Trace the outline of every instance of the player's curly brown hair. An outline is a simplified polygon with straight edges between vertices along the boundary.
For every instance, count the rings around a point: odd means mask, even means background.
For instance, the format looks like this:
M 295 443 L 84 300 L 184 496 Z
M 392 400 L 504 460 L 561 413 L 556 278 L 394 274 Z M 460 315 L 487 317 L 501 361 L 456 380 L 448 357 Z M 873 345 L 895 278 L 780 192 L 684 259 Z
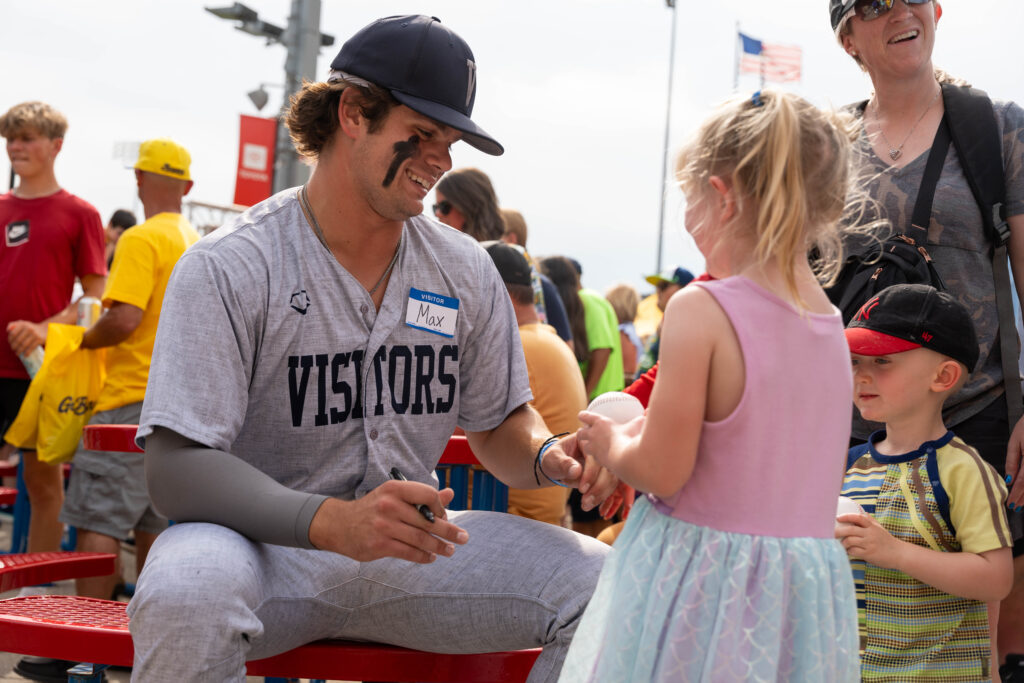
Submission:
M 362 85 L 346 81 L 329 82 L 305 82 L 301 90 L 290 98 L 290 106 L 282 121 L 288 128 L 293 143 L 300 154 L 315 160 L 333 137 L 338 127 L 338 108 L 342 93 L 348 88 L 354 88 L 358 94 L 361 113 L 369 122 L 369 132 L 373 133 L 378 131 L 393 107 L 398 103 L 387 90 L 373 84 Z

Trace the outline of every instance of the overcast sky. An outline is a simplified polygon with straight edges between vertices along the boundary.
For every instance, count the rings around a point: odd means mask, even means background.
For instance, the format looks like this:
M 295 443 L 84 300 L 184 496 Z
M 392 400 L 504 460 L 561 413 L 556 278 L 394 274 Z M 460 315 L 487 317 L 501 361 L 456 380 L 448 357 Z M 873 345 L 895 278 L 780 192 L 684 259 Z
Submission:
M 584 265 L 584 285 L 601 291 L 618 280 L 649 290 L 641 278 L 655 269 L 660 203 L 665 198 L 663 266 L 679 263 L 699 273 L 704 263 L 682 227 L 682 195 L 662 182 L 672 12 L 662 0 L 428 0 L 417 3 L 385 0 L 323 0 L 321 30 L 336 37 L 335 47 L 322 49 L 317 74 L 321 79 L 344 39 L 380 15 L 422 13 L 435 15 L 469 42 L 478 64 L 478 91 L 473 118 L 505 145 L 504 157 L 488 157 L 461 143 L 453 149 L 454 167 L 477 166 L 491 176 L 502 205 L 522 210 L 529 226 L 532 255 L 571 254 Z M 280 88 L 270 87 L 271 103 L 259 113 L 245 94 L 262 83 L 283 84 L 284 48 L 243 33 L 202 9 L 232 2 L 187 0 L 6 0 L 0 3 L 0 112 L 24 100 L 43 99 L 63 111 L 71 123 L 56 170 L 63 187 L 95 204 L 105 222 L 117 207 L 140 209 L 131 174 L 114 154 L 118 144 L 162 136 L 174 137 L 191 151 L 195 184 L 190 199 L 224 205 L 233 200 L 239 114 L 272 116 L 281 106 Z M 676 66 L 673 87 L 670 146 L 673 151 L 713 105 L 733 92 L 737 28 L 764 41 L 800 45 L 804 54 L 802 83 L 785 85 L 821 105 L 839 105 L 869 96 L 870 83 L 837 46 L 830 30 L 826 0 L 677 0 Z M 1024 102 L 1024 64 L 1019 50 L 1024 4 L 1021 0 L 947 0 L 939 27 L 935 63 L 1002 98 Z M 261 18 L 284 27 L 290 10 L 290 0 L 246 0 Z M 739 89 L 755 90 L 756 78 L 744 77 Z M 10 166 L 3 155 L 0 165 L 5 188 Z

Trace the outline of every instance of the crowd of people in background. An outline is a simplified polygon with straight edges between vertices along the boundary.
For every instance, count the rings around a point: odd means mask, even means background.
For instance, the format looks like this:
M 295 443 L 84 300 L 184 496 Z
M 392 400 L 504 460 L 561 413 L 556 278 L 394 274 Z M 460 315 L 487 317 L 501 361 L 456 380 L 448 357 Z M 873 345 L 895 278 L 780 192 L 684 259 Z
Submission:
M 119 208 L 104 226 L 94 206 L 61 188 L 53 171 L 68 125 L 52 105 L 25 101 L 0 116 L 0 128 L 18 184 L 0 198 L 0 326 L 0 429 L 6 431 L 22 409 L 52 324 L 74 324 L 79 297 L 100 299 L 104 311 L 81 332 L 81 349 L 106 349 L 106 380 L 90 424 L 136 424 L 145 455 L 77 450 L 66 491 L 62 468 L 25 446 L 17 450 L 31 511 L 28 551 L 58 550 L 66 524 L 77 528 L 77 549 L 116 553 L 127 538 L 135 544 L 139 587 L 130 609 L 139 680 L 237 680 L 245 663 L 321 637 L 356 638 L 431 650 L 439 628 L 458 652 L 543 646 L 531 680 L 1024 681 L 1023 423 L 1000 343 L 998 244 L 992 230 L 1005 227 L 1012 271 L 1024 261 L 1024 109 L 988 98 L 934 67 L 930 59 L 942 6 L 934 0 L 828 0 L 834 37 L 874 84 L 870 99 L 835 113 L 775 89 L 737 95 L 719 106 L 678 154 L 674 178 L 687 203 L 685 228 L 705 258 L 699 275 L 679 264 L 656 273 L 622 272 L 622 281 L 597 292 L 577 255 L 541 253 L 520 209 L 502 206 L 491 178 L 481 168 L 452 168 L 451 145 L 461 140 L 494 157 L 503 147 L 470 118 L 477 79 L 469 45 L 434 17 L 390 17 L 364 28 L 342 47 L 325 82 L 306 83 L 283 119 L 298 150 L 316 164 L 308 184 L 273 196 L 202 241 L 180 211 L 192 184 L 189 151 L 166 137 L 143 142 L 133 172 L 145 220 Z M 856 303 L 845 321 L 836 306 L 871 245 L 914 226 L 942 278 L 932 283 L 897 282 Z M 446 510 L 452 492 L 434 487 L 434 457 L 454 431 L 464 433 L 481 463 L 509 485 L 508 516 Z M 945 138 L 960 127 L 953 101 L 961 96 L 988 103 L 997 125 L 1006 179 L 991 219 L 978 209 L 968 159 Z M 618 424 L 586 408 L 608 392 L 628 392 L 647 409 L 644 417 Z M 58 680 L 72 662 L 25 657 L 15 669 L 30 680 Z M 120 566 L 113 575 L 77 581 L 80 595 L 115 599 L 122 594 Z M 408 45 L 432 55 L 436 79 L 408 68 Z M 432 600 L 484 595 L 442 615 Z

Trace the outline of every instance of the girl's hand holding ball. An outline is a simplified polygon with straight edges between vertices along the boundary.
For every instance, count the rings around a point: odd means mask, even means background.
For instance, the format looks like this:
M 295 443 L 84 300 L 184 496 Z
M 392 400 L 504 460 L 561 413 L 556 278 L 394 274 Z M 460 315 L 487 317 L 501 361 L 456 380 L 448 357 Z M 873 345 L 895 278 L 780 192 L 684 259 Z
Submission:
M 623 392 L 608 392 L 595 397 L 586 410 L 580 413 L 580 419 L 584 426 L 579 433 L 580 448 L 586 456 L 594 458 L 604 466 L 614 469 L 614 465 L 608 461 L 614 440 L 627 439 L 639 435 L 644 420 L 636 419 L 644 415 L 644 408 L 638 399 Z

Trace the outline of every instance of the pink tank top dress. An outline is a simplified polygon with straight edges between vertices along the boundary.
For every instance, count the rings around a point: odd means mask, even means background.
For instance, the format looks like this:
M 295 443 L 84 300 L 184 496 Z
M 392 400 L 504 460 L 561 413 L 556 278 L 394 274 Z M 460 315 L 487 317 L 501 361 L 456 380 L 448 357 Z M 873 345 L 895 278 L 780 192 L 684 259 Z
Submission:
M 730 319 L 744 355 L 745 388 L 734 413 L 719 422 L 704 422 L 693 474 L 680 491 L 664 500 L 651 496 L 638 501 L 613 549 L 565 661 L 560 681 L 859 681 L 856 605 L 848 558 L 833 533 L 837 498 L 842 484 L 852 413 L 852 372 L 840 314 L 803 313 L 744 277 L 731 277 L 724 280 L 694 283 L 712 295 Z
M 743 351 L 746 381 L 743 395 L 733 414 L 718 422 L 704 422 L 693 476 L 677 494 L 656 503 L 657 510 L 689 522 L 725 531 L 781 537 L 807 536 L 833 538 L 835 509 L 845 470 L 852 411 L 852 376 L 849 351 L 839 316 L 797 312 L 788 304 L 744 277 L 732 277 L 725 280 L 695 283 L 713 295 L 730 319 Z

